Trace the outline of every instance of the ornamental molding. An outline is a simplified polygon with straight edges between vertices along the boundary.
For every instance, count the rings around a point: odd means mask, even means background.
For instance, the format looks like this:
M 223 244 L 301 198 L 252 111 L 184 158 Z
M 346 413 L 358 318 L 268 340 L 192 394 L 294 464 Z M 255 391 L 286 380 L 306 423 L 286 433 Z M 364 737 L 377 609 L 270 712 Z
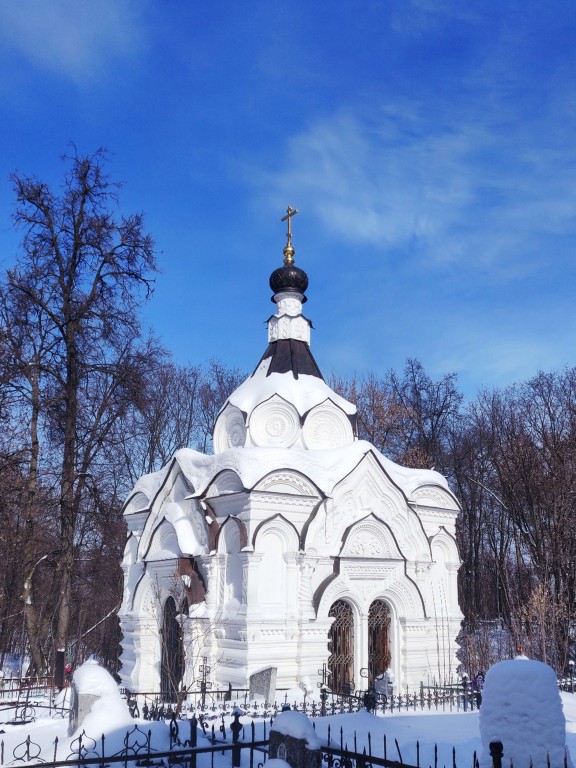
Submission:
M 340 557 L 347 558 L 373 558 L 393 560 L 403 559 L 397 545 L 389 528 L 376 518 L 372 516 L 358 522 L 349 530 L 340 552 Z
M 273 397 L 257 406 L 251 413 L 249 424 L 249 431 L 251 439 L 256 446 L 263 447 L 288 448 L 292 446 L 300 434 L 300 417 L 296 409 L 290 403 L 275 394 Z
M 346 600 L 361 614 L 366 614 L 369 610 L 370 604 L 377 599 L 381 599 L 389 603 L 398 617 L 415 616 L 424 617 L 424 605 L 422 596 L 416 585 L 404 573 L 400 563 L 394 567 L 382 578 L 379 574 L 375 574 L 370 578 L 352 578 L 344 569 L 339 576 L 327 585 L 318 602 L 317 616 L 324 619 L 328 614 L 331 606 L 338 599 Z
M 365 564 L 367 563 L 357 564 L 342 563 L 341 568 L 341 573 L 346 577 L 352 580 L 387 580 L 397 574 L 398 569 L 402 567 L 402 562 L 393 564 L 377 563 Z
M 286 493 L 265 493 L 257 491 L 252 493 L 254 505 L 259 507 L 265 505 L 281 506 L 287 508 L 301 507 L 307 510 L 318 501 L 318 496 L 310 496 L 290 495 Z
M 303 439 L 305 447 L 311 450 L 341 447 L 352 443 L 354 439 L 353 429 L 350 420 L 344 411 L 330 400 L 326 401 L 312 408 L 306 417 L 303 428 Z
M 455 520 L 459 512 L 457 509 L 447 509 L 426 505 L 410 500 L 408 503 L 409 507 L 421 518 L 425 518 L 425 525 L 429 521 L 433 521 L 440 524 L 444 521 L 453 526 Z
M 285 314 L 272 316 L 268 322 L 268 341 L 273 342 L 278 340 L 291 339 L 300 340 L 310 345 L 311 338 L 310 323 L 301 315 L 291 311 L 290 314 Z
M 215 453 L 220 453 L 233 448 L 244 447 L 246 443 L 246 430 L 244 414 L 235 406 L 230 403 L 228 403 L 217 419 L 213 434 L 213 443 Z
M 430 506 L 434 511 L 438 508 L 445 510 L 459 511 L 459 507 L 453 496 L 438 486 L 423 485 L 415 489 L 411 495 L 411 501 L 415 502 L 424 506 Z
M 318 498 L 319 494 L 313 483 L 300 473 L 286 470 L 273 472 L 262 479 L 254 486 L 254 490 L 259 492 L 270 491 L 277 493 L 296 493 L 299 495 Z

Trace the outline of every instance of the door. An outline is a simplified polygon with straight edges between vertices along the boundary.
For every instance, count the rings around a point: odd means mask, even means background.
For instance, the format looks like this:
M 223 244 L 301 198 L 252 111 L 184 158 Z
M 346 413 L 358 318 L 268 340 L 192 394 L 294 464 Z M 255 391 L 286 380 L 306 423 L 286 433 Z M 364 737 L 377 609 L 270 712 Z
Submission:
M 177 619 L 178 611 L 173 597 L 168 597 L 164 606 L 161 642 L 162 646 L 161 653 L 161 696 L 163 702 L 176 702 L 177 694 L 184 670 L 184 653 L 182 631 L 181 626 Z
M 352 609 L 349 603 L 344 600 L 338 600 L 330 607 L 329 616 L 334 617 L 334 621 L 331 627 L 329 636 L 331 653 L 328 660 L 328 667 L 331 674 L 329 684 L 333 692 L 340 694 L 353 692 L 354 686 L 354 622 Z
M 390 612 L 388 604 L 381 600 L 376 600 L 370 605 L 368 620 L 368 680 L 369 688 L 374 687 L 376 678 L 386 672 L 390 665 L 391 659 L 389 633 L 390 635 Z

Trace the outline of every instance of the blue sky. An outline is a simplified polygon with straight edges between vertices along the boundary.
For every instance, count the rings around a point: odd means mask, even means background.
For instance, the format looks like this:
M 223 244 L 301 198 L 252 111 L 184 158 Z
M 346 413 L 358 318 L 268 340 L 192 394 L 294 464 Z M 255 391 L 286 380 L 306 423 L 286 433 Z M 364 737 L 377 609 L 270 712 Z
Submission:
M 540 371 L 575 365 L 576 303 L 574 298 L 576 214 L 576 6 L 573 0 L 461 0 L 374 0 L 211 2 L 164 0 L 24 0 L 0 3 L 0 259 L 6 266 L 16 253 L 18 238 L 9 228 L 14 196 L 7 176 L 14 170 L 57 184 L 65 168 L 60 159 L 72 140 L 86 154 L 103 145 L 111 151 L 110 175 L 125 182 L 120 199 L 123 212 L 143 211 L 158 248 L 161 273 L 144 317 L 180 363 L 205 363 L 212 356 L 245 370 L 253 369 L 267 343 L 264 322 L 272 311 L 267 277 L 281 263 L 285 228 L 279 221 L 289 203 L 301 211 L 294 221 L 295 260 L 310 276 L 306 313 L 315 325 L 311 348 L 324 374 L 350 375 L 401 369 L 407 356 L 419 359 L 432 377 L 457 371 L 461 389 L 471 398 L 478 390 L 525 380 Z

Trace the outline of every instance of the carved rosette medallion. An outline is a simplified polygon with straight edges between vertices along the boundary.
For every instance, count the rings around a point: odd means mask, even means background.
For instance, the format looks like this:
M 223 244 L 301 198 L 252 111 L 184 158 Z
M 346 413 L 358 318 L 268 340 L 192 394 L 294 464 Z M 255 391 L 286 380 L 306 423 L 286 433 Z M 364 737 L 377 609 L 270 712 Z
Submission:
M 303 429 L 303 438 L 307 449 L 321 449 L 339 447 L 349 444 L 353 442 L 353 432 L 349 419 L 339 408 L 332 403 L 322 403 L 311 410 L 306 419 Z
M 250 434 L 254 443 L 261 447 L 290 447 L 298 437 L 300 426 L 300 421 L 297 411 L 288 403 L 281 400 L 274 399 L 261 404 L 252 413 L 250 421 Z

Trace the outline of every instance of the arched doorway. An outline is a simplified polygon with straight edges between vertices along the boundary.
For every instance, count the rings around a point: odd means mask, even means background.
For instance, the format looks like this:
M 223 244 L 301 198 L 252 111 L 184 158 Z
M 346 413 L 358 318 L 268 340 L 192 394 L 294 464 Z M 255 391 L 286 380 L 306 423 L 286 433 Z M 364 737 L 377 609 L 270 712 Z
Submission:
M 390 610 L 388 604 L 381 600 L 375 600 L 369 608 L 368 625 L 368 675 L 369 687 L 373 687 L 376 678 L 386 672 L 390 665 L 391 660 L 390 645 Z
M 164 608 L 161 641 L 161 697 L 164 702 L 172 702 L 176 701 L 178 689 L 184 673 L 184 654 L 182 630 L 181 626 L 177 619 L 178 612 L 174 598 L 170 596 L 166 601 Z
M 329 682 L 331 689 L 336 693 L 350 693 L 354 685 L 354 622 L 352 608 L 346 600 L 338 600 L 330 607 L 329 616 L 334 618 L 330 631 L 329 638 L 331 653 L 328 660 L 328 667 L 331 674 Z

